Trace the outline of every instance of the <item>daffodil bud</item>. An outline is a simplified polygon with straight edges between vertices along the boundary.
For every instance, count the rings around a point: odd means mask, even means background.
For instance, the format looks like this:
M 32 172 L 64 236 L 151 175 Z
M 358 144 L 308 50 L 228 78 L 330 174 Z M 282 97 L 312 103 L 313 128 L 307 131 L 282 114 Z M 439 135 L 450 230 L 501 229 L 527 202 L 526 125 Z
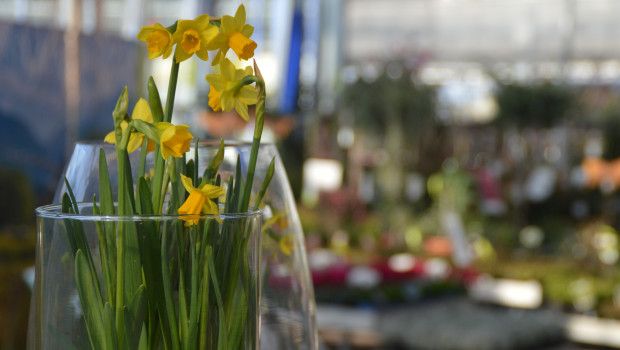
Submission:
M 112 114 L 114 123 L 116 141 L 120 141 L 122 134 L 122 129 L 121 124 L 124 120 L 127 113 L 128 105 L 129 101 L 128 92 L 128 88 L 125 86 L 118 100 L 114 110 Z

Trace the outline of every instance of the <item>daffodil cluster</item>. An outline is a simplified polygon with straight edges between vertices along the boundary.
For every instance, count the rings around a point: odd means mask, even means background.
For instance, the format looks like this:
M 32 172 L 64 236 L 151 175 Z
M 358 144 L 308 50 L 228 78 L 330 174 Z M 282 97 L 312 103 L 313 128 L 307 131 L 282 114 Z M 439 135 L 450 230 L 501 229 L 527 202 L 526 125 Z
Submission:
M 253 56 L 257 45 L 251 38 L 254 28 L 246 22 L 246 13 L 244 5 L 240 5 L 234 16 L 224 16 L 220 18 L 214 18 L 204 14 L 192 20 L 178 20 L 173 26 L 165 27 L 158 23 L 141 28 L 136 38 L 145 43 L 149 59 L 173 57 L 168 97 L 165 114 L 154 81 L 149 81 L 149 101 L 141 98 L 136 104 L 131 116 L 126 113 L 128 100 L 126 90 L 121 97 L 114 114 L 115 130 L 107 134 L 104 141 L 117 144 L 117 149 L 130 153 L 143 146 L 142 157 L 154 150 L 162 156 L 156 158 L 154 173 L 152 177 L 153 199 L 155 207 L 162 207 L 164 195 L 162 191 L 167 187 L 166 181 L 176 182 L 179 177 L 174 174 L 165 174 L 170 164 L 175 164 L 174 158 L 183 158 L 190 147 L 190 141 L 194 138 L 187 125 L 173 125 L 171 121 L 179 64 L 195 54 L 200 60 L 209 61 L 209 51 L 216 51 L 212 64 L 215 73 L 206 75 L 206 80 L 210 84 L 209 105 L 214 111 L 230 111 L 234 109 L 244 120 L 249 121 L 248 106 L 260 103 L 261 108 L 257 108 L 257 121 L 255 125 L 255 141 L 259 142 L 262 131 L 264 108 L 264 85 L 255 62 L 253 67 L 238 68 L 227 56 L 230 50 L 241 60 L 250 60 Z M 191 225 L 197 223 L 196 214 L 218 214 L 217 198 L 225 195 L 226 191 L 213 183 L 202 183 L 197 187 L 193 187 L 192 178 L 179 174 L 187 194 L 184 200 L 177 201 L 179 214 L 186 215 L 186 222 Z M 239 208 L 248 210 L 250 186 L 246 184 Z
M 203 349 L 255 349 L 259 346 L 258 325 L 260 275 L 259 260 L 260 214 L 258 210 L 274 172 L 274 159 L 270 164 L 257 197 L 253 195 L 256 167 L 265 114 L 265 85 L 256 64 L 243 69 L 237 68 L 227 56 L 231 50 L 241 61 L 251 59 L 257 46 L 250 38 L 254 29 L 246 23 L 245 8 L 241 4 L 235 15 L 218 18 L 201 15 L 192 20 L 179 20 L 168 28 L 158 23 L 141 29 L 137 38 L 145 43 L 149 58 L 171 58 L 172 64 L 165 104 L 153 79 L 149 77 L 147 98 L 140 98 L 131 111 L 128 88 L 124 88 L 112 113 L 114 128 L 105 137 L 105 142 L 115 144 L 115 154 L 110 158 L 101 148 L 98 162 L 99 192 L 93 199 L 92 210 L 99 243 L 99 253 L 91 253 L 91 240 L 86 238 L 82 222 L 64 221 L 75 267 L 75 278 L 84 325 L 88 332 L 88 339 L 80 337 L 80 345 L 67 343 L 71 348 L 107 350 L 128 349 L 156 350 Z M 172 117 L 180 63 L 194 56 L 206 61 L 213 50 L 213 73 L 205 78 L 211 85 L 209 103 L 214 110 L 235 110 L 248 121 L 248 105 L 256 104 L 253 142 L 248 161 L 243 163 L 239 157 L 233 174 L 219 170 L 224 158 L 224 141 L 205 167 L 199 154 L 199 145 L 189 126 L 173 123 Z M 62 207 L 63 213 L 77 214 L 80 209 L 68 181 Z M 280 242 L 281 251 L 287 255 L 295 249 L 294 242 L 285 237 Z M 116 161 L 116 179 L 111 181 L 108 160 Z M 128 154 L 140 150 L 137 168 Z M 186 156 L 195 139 L 193 156 Z
M 159 23 L 141 28 L 137 38 L 147 44 L 148 58 L 153 59 L 161 56 L 165 59 L 171 55 L 174 46 L 174 58 L 177 63 L 183 62 L 194 54 L 206 62 L 209 58 L 208 50 L 218 50 L 212 62 L 212 66 L 219 66 L 219 73 L 206 75 L 206 80 L 210 83 L 209 106 L 215 111 L 229 111 L 234 108 L 244 120 L 249 121 L 248 106 L 256 104 L 258 99 L 258 92 L 243 81 L 244 77 L 253 75 L 252 68 L 238 69 L 233 64 L 226 56 L 231 49 L 240 60 L 250 60 L 253 56 L 257 45 L 251 38 L 254 28 L 246 22 L 246 13 L 244 5 L 240 5 L 234 16 L 225 15 L 221 18 L 211 18 L 207 15 L 202 15 L 192 20 L 180 20 L 173 26 L 166 28 Z

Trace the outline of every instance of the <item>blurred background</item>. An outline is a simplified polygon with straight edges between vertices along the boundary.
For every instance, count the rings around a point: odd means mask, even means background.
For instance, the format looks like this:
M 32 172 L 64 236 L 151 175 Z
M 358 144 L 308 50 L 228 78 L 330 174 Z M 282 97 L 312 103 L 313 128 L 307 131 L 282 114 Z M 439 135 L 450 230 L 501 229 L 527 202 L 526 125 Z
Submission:
M 569 349 L 620 348 L 619 186 L 620 174 L 620 1 L 606 0 L 243 0 L 258 48 L 255 57 L 266 81 L 269 104 L 265 140 L 277 144 L 298 203 L 318 305 L 319 334 L 325 349 Z M 166 91 L 170 60 L 146 60 L 146 51 L 136 37 L 140 27 L 158 22 L 168 26 L 177 18 L 192 19 L 201 13 L 233 15 L 239 3 L 227 0 L 0 0 L 0 243 L 0 350 L 24 349 L 30 296 L 24 269 L 34 264 L 34 207 L 51 202 L 63 168 L 76 140 L 101 140 L 112 128 L 111 112 L 123 86 L 128 85 L 133 103 L 146 94 L 146 78 L 152 74 L 162 94 Z M 189 125 L 201 139 L 250 139 L 252 128 L 233 115 L 214 114 L 208 107 L 207 66 L 193 59 L 182 65 L 173 121 Z

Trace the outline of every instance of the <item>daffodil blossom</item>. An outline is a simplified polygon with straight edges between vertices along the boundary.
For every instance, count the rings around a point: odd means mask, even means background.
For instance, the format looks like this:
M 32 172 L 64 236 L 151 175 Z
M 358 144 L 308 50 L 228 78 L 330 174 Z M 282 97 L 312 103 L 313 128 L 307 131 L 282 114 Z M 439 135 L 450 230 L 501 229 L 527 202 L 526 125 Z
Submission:
M 138 119 L 149 123 L 153 122 L 151 111 L 146 100 L 141 97 L 136 104 L 132 113 L 132 119 Z M 142 132 L 132 132 L 129 138 L 129 141 L 127 145 L 127 151 L 130 153 L 134 152 L 137 148 L 141 146 L 144 140 L 145 136 Z M 116 140 L 114 130 L 105 136 L 104 142 L 115 144 Z M 150 152 L 154 149 L 154 142 L 149 141 L 147 145 L 147 151 Z M 128 121 L 122 121 L 121 124 L 122 131 L 124 132 L 128 126 Z
M 250 25 L 246 24 L 246 14 L 244 5 L 240 5 L 234 17 L 224 15 L 221 20 L 220 32 L 208 45 L 209 50 L 219 50 L 215 58 L 212 63 L 214 65 L 220 63 L 224 58 L 229 49 L 232 49 L 240 59 L 247 60 L 253 57 L 257 45 L 253 40 L 249 39 L 253 32 L 254 28 Z
M 190 147 L 190 142 L 193 138 L 192 134 L 188 131 L 189 126 L 185 125 L 175 125 L 165 122 L 161 122 L 153 124 L 161 133 L 159 137 L 160 148 L 162 156 L 165 160 L 169 156 L 178 157 L 182 157 L 184 153 L 188 151 Z
M 208 60 L 208 53 L 207 44 L 217 36 L 218 30 L 217 26 L 209 24 L 209 16 L 205 14 L 200 16 L 193 20 L 179 20 L 177 26 L 177 30 L 172 36 L 172 42 L 176 45 L 175 56 L 176 62 L 181 62 L 189 58 L 195 53 L 202 60 Z
M 219 212 L 217 204 L 213 201 L 211 199 L 217 198 L 225 194 L 225 190 L 221 187 L 215 186 L 208 184 L 195 188 L 191 179 L 180 173 L 182 183 L 189 194 L 189 195 L 184 204 L 178 209 L 178 213 L 182 215 L 198 215 L 202 213 L 213 215 L 217 215 Z M 199 217 L 182 217 L 181 218 L 186 221 L 186 225 L 198 224 Z
M 295 251 L 295 237 L 293 233 L 287 233 L 280 237 L 279 243 L 278 244 L 280 249 L 284 254 L 288 256 L 292 254 L 291 253 Z
M 248 109 L 248 105 L 256 104 L 258 100 L 258 93 L 254 87 L 242 84 L 242 79 L 247 76 L 253 74 L 251 66 L 244 69 L 236 69 L 234 65 L 225 57 L 220 64 L 220 74 L 211 74 L 206 76 L 206 80 L 211 86 L 212 91 L 209 95 L 209 104 L 215 111 L 218 105 L 224 111 L 229 111 L 234 108 L 241 117 L 247 121 L 249 120 Z
M 153 59 L 163 55 L 164 59 L 168 58 L 172 51 L 173 42 L 172 41 L 172 34 L 164 27 L 160 23 L 156 23 L 152 26 L 143 26 L 137 36 L 139 40 L 147 43 L 148 57 L 149 59 Z

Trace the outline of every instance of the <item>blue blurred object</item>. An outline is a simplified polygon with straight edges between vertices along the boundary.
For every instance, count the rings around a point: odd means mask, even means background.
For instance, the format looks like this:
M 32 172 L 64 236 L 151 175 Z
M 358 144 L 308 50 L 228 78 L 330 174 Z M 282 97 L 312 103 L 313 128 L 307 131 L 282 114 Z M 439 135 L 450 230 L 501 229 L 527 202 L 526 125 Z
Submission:
M 297 102 L 298 98 L 300 65 L 301 49 L 303 38 L 303 16 L 301 6 L 297 5 L 295 8 L 293 15 L 293 21 L 291 29 L 291 36 L 285 83 L 282 92 L 279 108 L 279 112 L 283 114 L 290 114 L 296 112 L 298 104 Z
M 139 70 L 137 43 L 107 35 L 79 36 L 79 62 L 77 66 L 67 66 L 65 54 L 66 42 L 63 31 L 52 28 L 39 28 L 26 25 L 0 22 L 0 150 L 0 168 L 18 171 L 26 174 L 39 197 L 39 201 L 50 201 L 65 161 L 67 140 L 100 139 L 112 128 L 111 112 L 124 85 L 128 85 L 134 91 Z M 66 87 L 66 69 L 79 70 L 79 117 L 74 128 L 76 135 L 68 135 Z
M 0 115 L 0 147 L 3 151 L 0 154 L 0 168 L 4 168 L 15 170 L 28 176 L 30 182 L 37 193 L 44 193 L 51 194 L 56 184 L 58 174 L 61 170 L 61 164 L 63 160 L 62 154 L 64 150 L 64 143 L 44 147 L 40 145 L 30 131 L 19 119 Z

